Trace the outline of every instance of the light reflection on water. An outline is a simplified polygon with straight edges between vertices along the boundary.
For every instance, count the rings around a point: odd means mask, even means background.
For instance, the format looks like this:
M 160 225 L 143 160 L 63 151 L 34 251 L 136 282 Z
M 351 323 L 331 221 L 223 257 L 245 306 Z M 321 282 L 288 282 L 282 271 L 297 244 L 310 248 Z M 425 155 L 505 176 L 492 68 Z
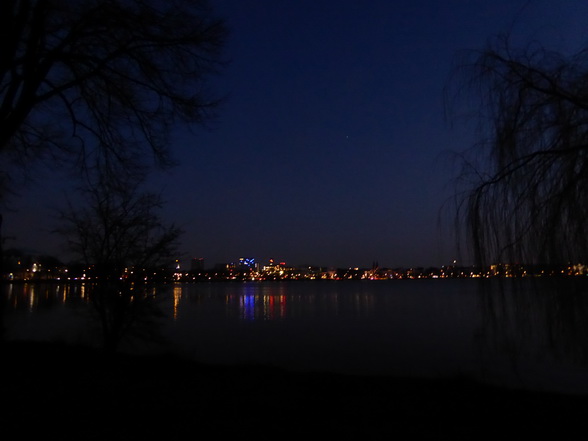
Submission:
M 518 290 L 514 284 L 497 285 L 494 281 L 481 286 L 477 280 L 451 280 L 316 282 L 210 283 L 176 285 L 158 290 L 164 315 L 163 331 L 169 342 L 167 349 L 205 362 L 271 364 L 296 369 L 313 369 L 361 373 L 389 373 L 405 375 L 468 375 L 494 382 L 504 382 L 522 387 L 588 392 L 588 301 L 585 291 L 575 291 L 571 287 L 534 286 L 522 281 Z M 91 306 L 88 297 L 88 285 L 61 285 L 7 284 L 2 287 L 2 321 L 7 339 L 26 338 L 80 342 L 89 335 Z
M 240 317 L 244 320 L 250 321 L 257 320 L 275 320 L 284 319 L 286 316 L 286 296 L 282 295 L 265 295 L 245 294 L 236 299 L 239 303 L 239 308 L 241 312 Z M 235 300 L 235 296 L 227 296 L 227 304 Z
M 180 352 L 201 360 L 222 363 L 263 363 L 302 369 L 317 369 L 377 373 L 445 373 L 449 370 L 459 370 L 464 358 L 469 358 L 470 331 L 461 332 L 474 326 L 475 298 L 468 294 L 470 290 L 467 285 L 418 285 L 402 282 L 351 282 L 279 282 L 187 285 L 182 288 L 182 294 L 171 331 L 171 338 Z
M 19 283 L 17 284 L 10 283 L 4 285 L 0 285 L 0 291 L 3 295 L 2 299 L 5 304 L 4 308 L 11 310 L 21 310 L 25 309 L 32 312 L 38 309 L 46 309 L 57 303 L 64 304 L 72 297 L 84 299 L 85 295 L 85 285 L 51 284 Z

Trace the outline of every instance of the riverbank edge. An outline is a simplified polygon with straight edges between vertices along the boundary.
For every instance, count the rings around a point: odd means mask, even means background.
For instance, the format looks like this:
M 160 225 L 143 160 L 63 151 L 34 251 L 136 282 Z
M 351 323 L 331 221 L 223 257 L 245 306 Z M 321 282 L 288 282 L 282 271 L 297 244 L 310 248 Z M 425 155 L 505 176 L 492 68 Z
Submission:
M 0 350 L 3 368 L 2 394 L 9 409 L 2 414 L 4 431 L 11 429 L 22 435 L 54 435 L 62 439 L 130 439 L 157 434 L 169 439 L 182 439 L 195 431 L 213 432 L 217 435 L 242 435 L 247 432 L 259 439 L 281 439 L 313 433 L 343 438 L 360 436 L 364 439 L 385 439 L 401 430 L 416 435 L 501 435 L 506 429 L 510 433 L 552 435 L 570 434 L 585 427 L 588 413 L 588 396 L 508 389 L 483 384 L 467 378 L 426 379 L 379 376 L 360 376 L 314 372 L 296 372 L 265 366 L 219 366 L 203 364 L 170 355 L 144 356 L 119 354 L 107 356 L 99 350 L 63 344 L 20 341 L 0 343 Z

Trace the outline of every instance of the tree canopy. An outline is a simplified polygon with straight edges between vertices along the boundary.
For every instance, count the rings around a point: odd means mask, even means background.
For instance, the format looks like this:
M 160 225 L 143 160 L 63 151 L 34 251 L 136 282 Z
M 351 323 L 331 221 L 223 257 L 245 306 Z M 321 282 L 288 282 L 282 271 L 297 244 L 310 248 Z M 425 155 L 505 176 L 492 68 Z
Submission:
M 480 123 L 479 144 L 464 156 L 462 179 L 466 186 L 459 199 L 458 214 L 459 225 L 466 228 L 476 261 L 483 264 L 500 262 L 553 263 L 588 262 L 588 93 L 588 48 L 571 55 L 550 51 L 536 43 L 523 48 L 513 48 L 506 35 L 491 41 L 484 50 L 470 53 L 470 59 L 460 67 L 459 87 L 465 88 L 476 99 L 475 106 Z
M 201 123 L 207 119 L 217 100 L 207 91 L 206 80 L 221 64 L 220 53 L 226 33 L 223 21 L 213 18 L 204 0 L 4 0 L 0 4 L 0 28 L 4 31 L 0 49 L 0 153 L 6 162 L 8 158 L 25 163 L 40 155 L 48 154 L 54 157 L 63 157 L 76 167 L 122 165 L 128 170 L 141 166 L 147 149 L 152 153 L 160 165 L 170 160 L 167 138 L 174 122 Z

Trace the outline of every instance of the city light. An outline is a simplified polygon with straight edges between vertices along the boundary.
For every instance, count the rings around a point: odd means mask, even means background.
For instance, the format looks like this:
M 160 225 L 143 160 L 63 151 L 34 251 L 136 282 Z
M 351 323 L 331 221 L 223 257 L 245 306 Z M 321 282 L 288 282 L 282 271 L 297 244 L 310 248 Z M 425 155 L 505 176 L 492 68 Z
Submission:
M 371 267 L 365 268 L 357 266 L 342 268 L 323 266 L 288 266 L 284 260 L 269 259 L 264 263 L 260 263 L 254 257 L 241 257 L 234 263 L 215 264 L 212 268 L 205 269 L 204 258 L 194 258 L 184 266 L 180 259 L 175 259 L 166 266 L 155 268 L 141 268 L 127 267 L 121 270 L 119 280 L 132 283 L 186 283 L 204 281 L 250 281 L 254 282 L 288 280 L 368 280 L 373 281 L 411 279 L 486 278 L 553 277 L 588 276 L 588 264 L 576 263 L 558 266 L 525 265 L 503 263 L 490 265 L 486 267 L 449 265 L 438 267 L 387 268 L 374 262 Z M 98 282 L 103 276 L 94 265 L 67 265 L 54 266 L 42 265 L 33 259 L 29 259 L 30 265 L 19 261 L 5 268 L 1 278 L 8 281 L 45 281 L 50 280 L 76 282 Z

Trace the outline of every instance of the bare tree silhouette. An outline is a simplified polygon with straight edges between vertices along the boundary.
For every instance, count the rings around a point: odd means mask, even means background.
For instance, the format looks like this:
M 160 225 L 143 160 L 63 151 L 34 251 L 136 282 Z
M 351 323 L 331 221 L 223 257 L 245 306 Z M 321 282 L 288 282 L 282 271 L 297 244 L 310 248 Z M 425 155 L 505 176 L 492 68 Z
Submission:
M 588 258 L 588 105 L 588 48 L 570 56 L 550 51 L 535 43 L 519 50 L 512 47 L 507 36 L 501 36 L 491 41 L 483 51 L 470 53 L 466 62 L 459 66 L 458 95 L 466 91 L 474 97 L 480 123 L 479 144 L 464 156 L 461 184 L 465 184 L 465 190 L 459 194 L 457 212 L 458 227 L 466 229 L 475 260 L 480 264 L 503 262 L 549 263 L 586 262 Z
M 0 3 L 0 27 L 4 34 L 0 48 L 0 151 L 6 163 L 9 159 L 26 164 L 40 156 L 65 159 L 76 167 L 100 162 L 103 168 L 112 163 L 122 163 L 130 170 L 141 165 L 145 150 L 151 151 L 160 165 L 170 162 L 167 138 L 174 122 L 204 123 L 218 101 L 207 94 L 206 79 L 221 66 L 219 55 L 226 33 L 222 21 L 213 18 L 204 0 L 5 0 Z
M 181 232 L 176 226 L 163 224 L 157 212 L 161 205 L 161 200 L 157 195 L 139 192 L 139 181 L 110 180 L 107 175 L 99 174 L 95 182 L 90 182 L 83 190 L 87 204 L 84 208 L 72 205 L 62 212 L 62 227 L 57 231 L 64 236 L 70 250 L 92 269 L 93 282 L 90 288 L 90 298 L 98 315 L 102 330 L 104 346 L 109 352 L 114 352 L 123 338 L 133 333 L 153 341 L 157 339 L 157 319 L 161 314 L 155 302 L 154 287 L 158 280 L 150 281 L 148 276 L 163 265 L 172 262 L 176 254 L 177 242 Z

